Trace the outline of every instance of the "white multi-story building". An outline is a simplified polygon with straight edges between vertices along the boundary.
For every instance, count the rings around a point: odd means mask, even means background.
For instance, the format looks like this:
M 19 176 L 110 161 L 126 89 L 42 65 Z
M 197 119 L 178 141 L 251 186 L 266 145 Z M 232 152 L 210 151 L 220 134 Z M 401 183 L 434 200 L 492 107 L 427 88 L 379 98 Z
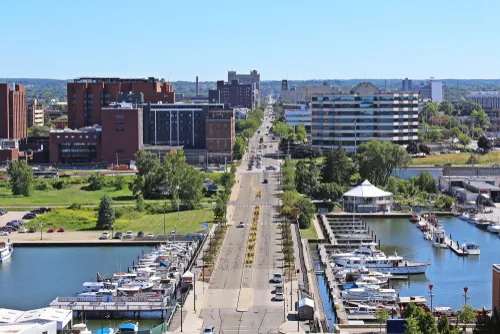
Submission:
M 353 88 L 349 93 L 319 94 L 312 96 L 312 145 L 327 148 L 342 146 L 348 151 L 355 152 L 357 146 L 362 143 L 374 139 L 382 141 L 390 141 L 396 144 L 405 145 L 418 139 L 418 93 L 398 93 L 384 92 L 369 82 L 362 82 Z
M 468 94 L 464 96 L 467 101 L 472 101 L 477 103 L 481 105 L 481 106 L 485 111 L 490 112 L 500 110 L 500 91 L 473 91 Z
M 339 90 L 331 87 L 325 83 L 322 85 L 311 85 L 289 88 L 288 85 L 288 80 L 282 80 L 282 86 L 280 96 L 280 100 L 288 102 L 292 104 L 304 104 L 310 102 L 312 95 L 319 94 L 327 94 L 339 92 Z
M 284 104 L 283 107 L 284 108 L 285 122 L 288 125 L 292 126 L 296 126 L 301 123 L 305 126 L 310 128 L 312 120 L 312 112 L 310 108 L 306 105 L 302 104 Z
M 420 87 L 420 94 L 424 99 L 426 98 L 430 99 L 434 102 L 440 103 L 444 101 L 444 86 L 443 82 L 439 81 L 434 81 L 432 78 L 429 82 Z

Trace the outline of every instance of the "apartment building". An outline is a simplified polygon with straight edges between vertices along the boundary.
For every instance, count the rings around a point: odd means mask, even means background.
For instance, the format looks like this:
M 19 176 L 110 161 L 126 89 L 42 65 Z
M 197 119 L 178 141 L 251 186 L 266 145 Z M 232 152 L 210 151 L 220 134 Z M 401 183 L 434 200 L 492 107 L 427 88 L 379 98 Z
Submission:
M 308 105 L 302 104 L 283 104 L 282 106 L 284 110 L 285 122 L 288 125 L 292 126 L 296 126 L 300 123 L 306 127 L 310 127 L 312 122 L 312 112 Z
M 28 128 L 35 126 L 44 126 L 44 121 L 45 109 L 44 105 L 38 103 L 38 99 L 34 98 L 27 105 L 27 124 Z
M 85 77 L 76 79 L 71 83 L 67 83 L 68 109 L 68 118 L 69 126 L 73 128 L 78 128 L 97 124 L 101 124 L 101 111 L 103 107 L 107 107 L 113 102 L 117 102 L 119 94 L 138 93 L 142 93 L 144 97 L 144 102 L 160 103 L 175 103 L 175 96 L 172 85 L 163 79 L 158 79 L 153 77 L 129 79 L 127 78 L 111 78 Z
M 11 139 L 25 139 L 27 135 L 27 103 L 24 85 L 16 84 L 11 88 L 11 85 L 7 83 L 0 83 L 0 138 Z
M 396 144 L 405 145 L 418 139 L 417 133 L 418 129 L 418 94 L 384 92 L 371 83 L 363 82 L 354 87 L 349 93 L 322 94 L 312 95 L 312 145 L 324 148 L 336 147 L 340 145 L 350 152 L 355 152 L 357 146 L 362 143 L 374 139 L 385 141 L 390 141 Z
M 232 108 L 241 108 L 239 107 L 254 109 L 258 105 L 257 100 L 256 83 L 250 83 L 242 84 L 237 80 L 233 80 L 227 83 L 223 81 L 217 81 L 217 88 L 214 90 L 209 90 L 209 103 L 215 103 L 228 104 Z
M 289 87 L 288 80 L 282 80 L 282 85 L 280 95 L 280 101 L 287 102 L 291 104 L 306 104 L 311 102 L 311 96 L 319 94 L 331 94 L 340 92 L 340 90 L 332 87 L 325 82 L 323 85 L 308 85 L 296 87 Z
M 235 123 L 235 110 L 222 110 L 213 110 L 208 112 L 208 117 L 205 122 L 206 143 L 207 157 L 209 163 L 223 163 L 232 161 L 234 143 L 236 138 Z
M 465 95 L 465 99 L 479 104 L 485 111 L 490 117 L 499 117 L 495 114 L 500 110 L 500 91 L 473 91 Z
M 236 79 L 239 83 L 244 84 L 255 84 L 255 89 L 254 93 L 255 97 L 255 105 L 256 107 L 260 106 L 260 73 L 259 73 L 255 70 L 251 70 L 249 74 L 239 74 L 235 71 L 228 71 L 228 77 L 227 82 L 231 82 Z

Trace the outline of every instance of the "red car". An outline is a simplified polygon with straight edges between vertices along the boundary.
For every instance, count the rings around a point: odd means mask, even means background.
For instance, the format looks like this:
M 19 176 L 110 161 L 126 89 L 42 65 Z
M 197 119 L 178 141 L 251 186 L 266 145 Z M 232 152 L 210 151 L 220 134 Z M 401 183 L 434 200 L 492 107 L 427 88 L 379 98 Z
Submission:
M 46 232 L 49 233 L 54 233 L 55 232 L 55 228 L 51 228 Z
M 61 232 L 59 233 L 65 232 L 65 228 L 64 227 L 60 227 L 57 232 Z

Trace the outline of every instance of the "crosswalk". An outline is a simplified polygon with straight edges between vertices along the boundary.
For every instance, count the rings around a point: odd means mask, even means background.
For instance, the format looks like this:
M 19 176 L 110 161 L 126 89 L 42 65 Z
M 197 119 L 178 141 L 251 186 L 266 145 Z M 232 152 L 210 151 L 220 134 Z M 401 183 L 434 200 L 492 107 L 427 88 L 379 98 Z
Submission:
M 229 203 L 229 205 L 234 206 L 232 207 L 243 208 L 252 208 L 258 206 L 262 208 L 264 208 L 275 207 L 272 205 L 241 205 Z

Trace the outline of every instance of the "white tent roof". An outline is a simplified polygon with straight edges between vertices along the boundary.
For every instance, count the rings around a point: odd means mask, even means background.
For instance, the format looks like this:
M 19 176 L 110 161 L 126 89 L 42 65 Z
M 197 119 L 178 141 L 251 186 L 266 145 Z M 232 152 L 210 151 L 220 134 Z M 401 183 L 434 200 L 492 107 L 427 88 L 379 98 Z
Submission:
M 190 271 L 186 271 L 182 276 L 182 278 L 194 278 L 194 274 L 191 272 Z
M 299 301 L 299 308 L 303 307 L 304 306 L 308 306 L 312 308 L 314 308 L 314 301 L 312 299 L 305 297 Z
M 393 194 L 392 193 L 384 191 L 374 186 L 367 180 L 365 180 L 362 184 L 350 190 L 343 194 L 343 196 L 347 197 L 370 198 L 379 197 L 390 196 Z

